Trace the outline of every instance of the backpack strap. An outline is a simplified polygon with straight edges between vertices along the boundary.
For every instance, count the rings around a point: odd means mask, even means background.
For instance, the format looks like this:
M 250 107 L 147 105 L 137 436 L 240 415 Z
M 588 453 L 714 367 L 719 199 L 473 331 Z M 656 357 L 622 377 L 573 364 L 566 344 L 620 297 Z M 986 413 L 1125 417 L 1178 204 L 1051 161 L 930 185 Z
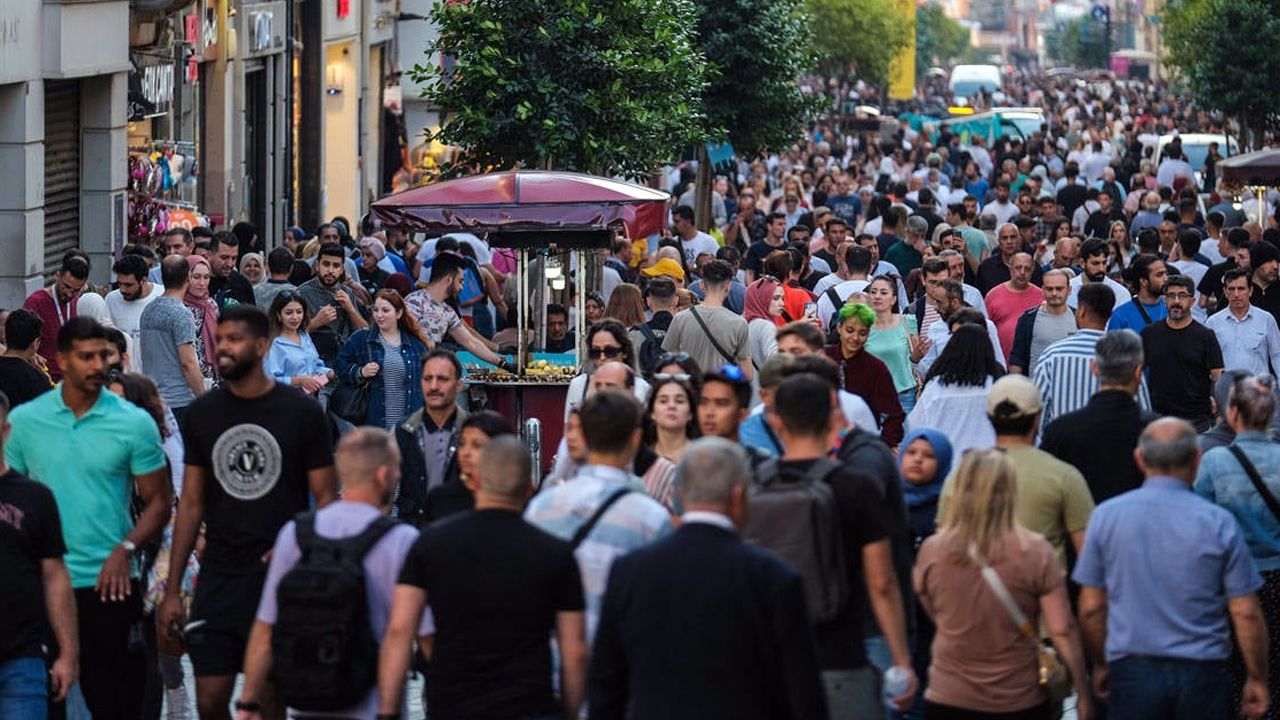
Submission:
M 806 478 L 812 482 L 817 483 L 823 483 L 831 474 L 839 469 L 841 465 L 835 461 L 824 457 L 815 460 L 806 473 Z
M 317 538 L 315 530 L 315 511 L 300 512 L 294 517 L 296 542 L 303 560 L 307 559 L 310 553 L 316 544 Z
M 1227 447 L 1241 465 L 1250 479 L 1255 489 L 1261 497 L 1275 518 L 1280 522 L 1280 504 L 1264 483 L 1256 467 L 1238 445 L 1234 442 Z
M 579 545 L 585 540 L 607 511 L 619 500 L 633 491 L 628 487 L 623 487 L 612 493 L 578 529 L 571 538 L 571 547 L 576 550 Z
M 651 327 L 647 323 L 642 323 L 636 326 L 636 328 L 643 336 L 646 342 L 655 342 L 657 339 Z
M 397 521 L 385 516 L 380 516 L 373 521 L 358 535 L 351 539 L 348 547 L 353 558 L 362 561 L 369 551 L 391 530 L 397 526 Z

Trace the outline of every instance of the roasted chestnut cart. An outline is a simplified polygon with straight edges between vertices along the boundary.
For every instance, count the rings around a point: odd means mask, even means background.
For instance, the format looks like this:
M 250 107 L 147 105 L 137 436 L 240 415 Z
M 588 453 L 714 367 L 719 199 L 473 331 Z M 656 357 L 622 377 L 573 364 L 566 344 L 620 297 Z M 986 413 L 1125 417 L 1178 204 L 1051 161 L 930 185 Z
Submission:
M 615 231 L 624 227 L 628 237 L 643 237 L 660 230 L 666 218 L 667 193 L 626 182 L 571 172 L 516 170 L 465 177 L 424 186 L 383 198 L 371 210 L 383 226 L 436 235 L 460 232 L 482 235 L 493 249 L 508 248 L 516 252 L 516 271 L 506 280 L 517 284 L 516 373 L 507 373 L 466 354 L 461 357 L 466 369 L 467 396 L 473 408 L 490 408 L 519 424 L 537 460 L 535 467 L 545 473 L 553 462 L 552 452 L 541 452 L 541 447 L 556 448 L 563 434 L 563 410 L 569 382 L 581 366 L 585 331 L 585 300 L 587 293 L 600 287 L 602 253 L 593 251 L 609 248 Z M 529 348 L 546 346 L 546 304 L 553 293 L 564 291 L 571 268 L 576 268 L 576 348 L 569 353 L 535 354 Z

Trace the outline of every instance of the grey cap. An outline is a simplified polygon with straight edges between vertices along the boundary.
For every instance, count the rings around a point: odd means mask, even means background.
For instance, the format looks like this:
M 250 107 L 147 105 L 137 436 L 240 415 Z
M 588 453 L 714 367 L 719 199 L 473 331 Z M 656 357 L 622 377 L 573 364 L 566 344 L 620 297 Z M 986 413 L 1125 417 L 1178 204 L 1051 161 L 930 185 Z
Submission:
M 918 215 L 909 216 L 907 223 L 907 231 L 922 234 L 926 233 L 928 229 L 928 221 L 923 217 Z

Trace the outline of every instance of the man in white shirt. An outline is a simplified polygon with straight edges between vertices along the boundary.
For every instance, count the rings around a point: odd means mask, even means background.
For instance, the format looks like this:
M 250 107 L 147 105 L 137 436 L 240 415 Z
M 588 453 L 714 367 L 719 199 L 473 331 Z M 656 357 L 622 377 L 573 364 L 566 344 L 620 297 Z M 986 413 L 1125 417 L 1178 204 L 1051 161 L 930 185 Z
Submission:
M 965 308 L 963 304 L 963 294 L 960 283 L 950 278 L 939 284 L 939 290 L 945 290 L 947 299 L 946 305 L 939 308 L 943 319 L 933 324 L 926 335 L 932 343 L 925 355 L 916 365 L 917 372 L 922 376 L 927 375 L 929 369 L 941 354 L 953 332 L 953 328 L 965 323 L 978 325 L 980 320 L 985 324 L 996 360 L 1004 367 L 1005 357 L 1000 345 L 996 326 L 973 308 Z
M 1224 291 L 1228 304 L 1227 309 L 1210 316 L 1205 324 L 1216 336 L 1223 355 L 1224 367 L 1228 370 L 1245 370 L 1254 375 L 1269 375 L 1280 369 L 1280 329 L 1275 318 L 1268 312 L 1252 305 L 1250 301 L 1251 284 L 1248 269 L 1234 268 L 1223 274 Z
M 695 215 L 692 207 L 685 205 L 679 205 L 672 209 L 672 225 L 676 235 L 680 241 L 684 255 L 686 266 L 691 268 L 696 266 L 697 257 L 703 253 L 715 257 L 719 246 L 713 237 L 697 228 L 695 222 Z
M 112 268 L 117 277 L 117 288 L 106 295 L 105 302 L 113 322 L 117 328 L 132 338 L 134 350 L 129 356 L 127 371 L 132 372 L 141 372 L 141 342 L 140 319 L 143 311 L 149 303 L 164 294 L 163 287 L 148 280 L 148 269 L 145 260 L 141 256 L 127 255 L 116 262 Z
M 872 258 L 870 250 L 847 242 L 844 246 L 844 263 L 847 269 L 844 281 L 828 285 L 821 293 L 817 293 L 817 317 L 825 329 L 834 314 L 854 293 L 863 291 L 870 282 L 870 266 Z
M 1081 246 L 1079 261 L 1084 271 L 1082 275 L 1074 277 L 1070 283 L 1070 296 L 1067 304 L 1073 308 L 1078 306 L 1078 295 L 1083 284 L 1100 282 L 1111 288 L 1115 296 L 1115 304 L 1113 310 L 1128 302 L 1132 297 L 1132 293 L 1124 285 L 1113 280 L 1106 273 L 1108 247 L 1103 240 L 1090 239 Z
M 1008 180 L 1002 178 L 995 184 L 995 199 L 984 207 L 980 214 L 995 217 L 998 225 L 1009 222 L 1020 213 L 1019 208 L 1010 199 L 1010 184 Z

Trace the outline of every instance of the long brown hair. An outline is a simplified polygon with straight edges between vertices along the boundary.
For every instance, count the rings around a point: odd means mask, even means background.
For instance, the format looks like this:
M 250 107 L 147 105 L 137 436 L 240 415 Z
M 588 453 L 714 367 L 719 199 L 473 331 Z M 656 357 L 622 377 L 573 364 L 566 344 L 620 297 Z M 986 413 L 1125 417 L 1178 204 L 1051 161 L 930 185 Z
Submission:
M 394 290 L 384 288 L 378 291 L 373 299 L 374 304 L 379 299 L 385 300 L 401 313 L 397 325 L 402 333 L 406 333 L 418 339 L 425 347 L 431 345 L 422 332 L 421 328 L 412 314 L 408 311 L 400 294 Z
M 637 286 L 627 283 L 622 283 L 615 287 L 603 312 L 603 318 L 612 318 L 620 322 L 625 328 L 629 329 L 646 322 L 644 303 L 640 290 Z

